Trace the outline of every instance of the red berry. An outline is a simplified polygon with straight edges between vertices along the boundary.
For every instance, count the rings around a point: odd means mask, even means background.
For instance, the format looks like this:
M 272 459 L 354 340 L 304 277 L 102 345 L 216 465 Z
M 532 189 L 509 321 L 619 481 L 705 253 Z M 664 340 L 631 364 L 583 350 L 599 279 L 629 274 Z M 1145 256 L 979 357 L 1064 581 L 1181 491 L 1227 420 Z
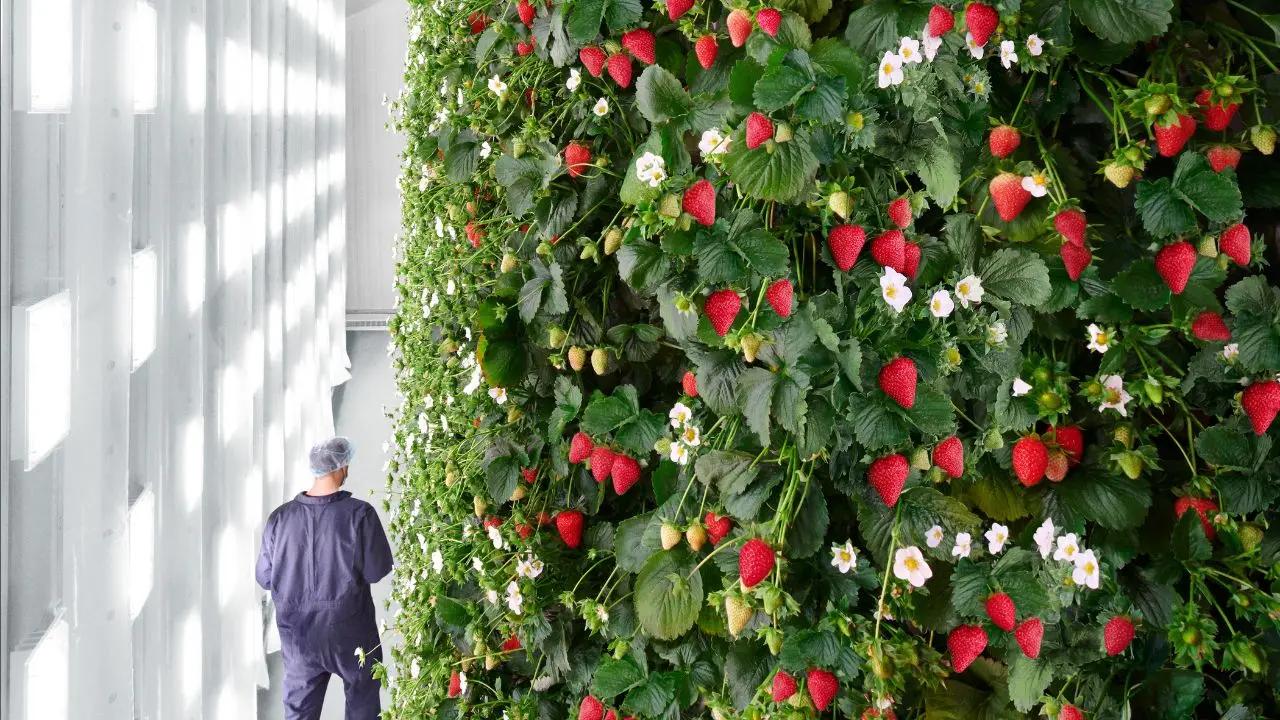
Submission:
M 839 685 L 837 678 L 829 671 L 817 668 L 813 668 L 808 671 L 806 678 L 806 689 L 816 709 L 821 713 L 827 709 L 838 693 Z
M 1106 624 L 1103 630 L 1104 646 L 1108 656 L 1114 656 L 1120 654 L 1129 646 L 1135 635 L 1135 628 L 1133 622 L 1126 616 L 1114 616 Z
M 612 55 L 608 58 L 607 65 L 607 70 L 611 78 L 622 88 L 628 88 L 631 83 L 633 75 L 633 68 L 631 58 L 624 53 L 619 52 Z
M 914 404 L 916 395 L 917 375 L 915 363 L 909 358 L 900 356 L 895 358 L 883 366 L 879 373 L 878 380 L 881 390 L 903 408 L 910 409 Z
M 1239 108 L 1240 103 L 1229 103 L 1222 101 L 1213 104 L 1211 100 L 1212 94 L 1210 90 L 1206 89 L 1199 92 L 1195 99 L 1197 104 L 1203 108 L 1206 127 L 1212 131 L 1221 131 L 1227 128 Z
M 992 129 L 988 139 L 989 148 L 992 155 L 998 158 L 1005 158 L 1012 154 L 1020 145 L 1021 137 L 1018 129 L 1006 124 L 1002 124 Z
M 579 53 L 579 59 L 584 66 L 593 77 L 600 77 L 604 69 L 605 64 L 607 60 L 607 56 L 604 50 L 596 46 L 586 46 L 581 49 Z
M 742 585 L 747 588 L 753 587 L 763 580 L 773 571 L 775 564 L 775 555 L 773 549 L 763 541 L 756 538 L 747 541 L 741 549 L 739 555 L 739 569 Z
M 682 377 L 681 382 L 684 394 L 692 398 L 698 397 L 696 377 L 692 371 L 686 371 Z
M 1172 293 L 1179 296 L 1185 289 L 1196 262 L 1197 254 L 1195 248 L 1188 241 L 1179 241 L 1165 246 L 1158 251 L 1155 257 L 1156 270 Z
M 589 168 L 592 158 L 591 150 L 587 146 L 574 142 L 570 142 L 565 148 L 563 153 L 568 173 L 572 177 L 579 177 Z
M 1022 177 L 1009 172 L 1002 172 L 990 181 L 989 188 L 990 194 L 1000 218 L 1006 222 L 1011 222 L 1020 214 L 1031 199 L 1030 192 L 1022 188 Z
M 714 64 L 718 54 L 718 45 L 716 37 L 710 33 L 699 38 L 695 44 L 695 51 L 700 65 L 705 69 L 710 69 Z
M 1242 156 L 1241 150 L 1228 145 L 1215 145 L 1206 150 L 1206 156 L 1211 166 L 1215 172 L 1221 172 L 1228 167 L 1234 169 L 1238 166 Z
M 776 37 L 779 31 L 782 20 L 782 15 L 777 9 L 771 8 L 763 8 L 756 13 L 755 19 L 758 26 L 767 34 L 771 37 Z
M 891 201 L 888 205 L 887 210 L 887 214 L 893 224 L 900 228 L 905 229 L 912 223 L 912 212 L 909 199 L 905 197 L 900 197 Z
M 910 466 L 906 457 L 900 454 L 893 454 L 875 459 L 870 465 L 867 472 L 868 482 L 876 491 L 887 507 L 892 508 L 896 506 L 910 471 Z
M 1059 251 L 1062 262 L 1069 278 L 1073 281 L 1077 281 L 1091 262 L 1093 257 L 1091 251 L 1083 245 L 1078 245 L 1068 242 L 1060 246 Z
M 1012 449 L 1012 464 L 1015 474 L 1022 485 L 1026 487 L 1031 487 L 1039 484 L 1044 477 L 1048 466 L 1048 450 L 1038 436 L 1030 435 L 1022 438 L 1016 442 Z
M 478 249 L 486 235 L 485 231 L 479 228 L 474 221 L 470 221 L 464 226 L 465 234 L 472 247 Z
M 1209 513 L 1216 513 L 1219 508 L 1216 502 L 1209 498 L 1181 497 L 1174 502 L 1175 516 L 1180 519 L 1188 510 L 1194 510 L 1198 516 L 1207 539 L 1213 541 L 1216 536 L 1216 531 Z
M 1084 434 L 1078 426 L 1069 425 L 1051 427 L 1046 434 L 1046 439 L 1066 454 L 1072 465 L 1079 464 L 1083 457 L 1084 445 Z
M 770 119 L 766 116 L 759 112 L 752 112 L 746 119 L 746 144 L 748 149 L 755 149 L 773 137 L 774 127 Z
M 579 709 L 578 720 L 604 720 L 604 707 L 600 700 L 590 695 L 582 699 Z
M 1280 383 L 1273 379 L 1251 383 L 1242 393 L 1241 405 L 1244 411 L 1249 418 L 1255 434 L 1260 436 L 1266 433 L 1280 411 Z
M 939 37 L 954 28 L 954 16 L 948 8 L 942 5 L 935 4 L 930 10 L 928 17 L 928 31 L 930 36 L 935 37 Z
M 468 18 L 469 27 L 472 34 L 481 34 L 487 27 L 491 20 L 483 13 L 478 11 L 470 14 Z
M 1016 623 L 1016 607 L 1011 597 L 1006 593 L 1001 592 L 994 594 L 987 598 L 985 605 L 986 612 L 993 624 L 1006 632 L 1014 630 Z
M 1085 243 L 1087 224 L 1085 214 L 1076 208 L 1069 208 L 1059 211 L 1054 217 L 1054 227 L 1069 243 L 1083 247 Z
M 904 243 L 903 250 L 903 265 L 901 271 L 907 278 L 914 279 L 918 271 L 922 256 L 922 251 L 919 245 L 909 241 Z
M 847 271 L 853 267 L 865 243 L 866 234 L 862 227 L 853 225 L 839 225 L 831 229 L 827 239 L 828 246 L 836 266 L 842 271 Z
M 1043 622 L 1038 618 L 1033 617 L 1018 625 L 1015 630 L 1015 639 L 1026 657 L 1034 659 L 1039 658 L 1044 631 Z
M 624 495 L 640 480 L 641 470 L 638 461 L 624 454 L 617 454 L 613 462 L 611 470 L 611 476 L 614 490 L 619 495 Z
M 591 439 L 585 432 L 579 431 L 572 437 L 570 445 L 568 459 L 571 464 L 578 464 L 588 459 L 594 447 L 594 443 Z
M 689 11 L 694 6 L 694 0 L 667 0 L 667 7 L 669 19 L 673 21 L 677 20 Z
M 1058 720 L 1085 720 L 1085 717 L 1082 711 L 1070 704 L 1064 704 L 1059 711 Z
M 532 27 L 533 21 L 536 16 L 536 10 L 532 3 L 527 0 L 520 0 L 517 4 L 517 12 L 521 22 L 528 27 Z
M 943 440 L 933 449 L 932 462 L 953 479 L 961 477 L 964 473 L 964 447 L 962 442 L 958 437 L 953 435 Z
M 988 644 L 988 635 L 982 627 L 977 625 L 961 625 L 952 630 L 949 635 L 947 642 L 953 669 L 956 673 L 964 672 L 982 653 Z
M 710 294 L 704 303 L 704 311 L 714 330 L 721 337 L 725 336 L 739 313 L 741 306 L 741 300 L 735 291 L 728 289 L 722 289 Z
M 974 40 L 978 46 L 984 46 L 999 23 L 999 16 L 996 10 L 990 6 L 979 2 L 971 2 L 966 6 L 964 18 L 967 29 L 973 36 Z
M 501 647 L 504 652 L 513 652 L 522 648 L 522 644 L 516 635 L 513 634 L 503 643 Z
M 899 272 L 903 271 L 905 264 L 905 237 L 901 230 L 891 229 L 882 233 L 873 240 L 870 251 L 873 260 L 882 266 L 892 268 Z
M 772 682 L 771 693 L 773 702 L 777 703 L 781 703 L 787 700 L 795 694 L 798 688 L 795 679 L 785 671 L 779 670 L 775 675 Z
M 534 48 L 534 39 L 532 36 L 526 41 L 517 41 L 516 48 L 517 54 L 522 57 L 527 56 L 533 52 Z
M 785 319 L 792 315 L 793 295 L 793 287 L 790 280 L 784 278 L 771 283 L 766 290 L 766 298 L 776 314 Z
M 461 677 L 459 672 L 455 670 L 451 672 L 447 692 L 449 698 L 455 698 L 461 696 Z
M 735 9 L 729 13 L 726 22 L 732 45 L 735 47 L 742 47 L 745 43 L 753 28 L 751 17 L 745 10 L 739 9 Z
M 1193 336 L 1202 341 L 1209 342 L 1225 342 L 1230 340 L 1231 334 L 1222 317 L 1216 312 L 1207 310 L 1199 313 L 1194 319 L 1191 326 Z
M 577 549 L 581 545 L 584 522 L 583 512 L 576 510 L 565 510 L 557 514 L 554 520 L 558 534 L 567 547 L 571 549 Z
M 611 449 L 603 445 L 598 445 L 592 451 L 590 457 L 590 468 L 594 478 L 597 483 L 601 483 L 609 479 L 617 456 Z
M 537 476 L 537 472 L 536 468 L 522 468 L 520 472 L 526 483 L 531 485 L 535 483 Z
M 1242 223 L 1237 223 L 1224 230 L 1219 240 L 1219 250 L 1224 253 L 1240 266 L 1247 266 L 1251 259 L 1251 234 L 1248 228 Z
M 1180 153 L 1182 149 L 1194 133 L 1196 125 L 1195 121 L 1191 116 L 1183 114 L 1178 116 L 1178 122 L 1165 125 L 1156 124 L 1153 128 L 1159 154 L 1164 157 L 1173 157 Z
M 655 44 L 655 38 L 652 32 L 646 29 L 635 29 L 624 33 L 621 42 L 622 46 L 638 59 L 647 64 L 652 64 L 656 61 Z
M 704 514 L 703 522 L 708 538 L 713 546 L 716 545 L 731 532 L 733 525 L 732 519 L 727 516 L 721 516 L 709 511 Z
M 694 218 L 700 225 L 709 226 L 714 225 L 716 213 L 716 191 L 711 182 L 705 179 L 700 179 L 685 191 L 682 203 L 682 209 Z

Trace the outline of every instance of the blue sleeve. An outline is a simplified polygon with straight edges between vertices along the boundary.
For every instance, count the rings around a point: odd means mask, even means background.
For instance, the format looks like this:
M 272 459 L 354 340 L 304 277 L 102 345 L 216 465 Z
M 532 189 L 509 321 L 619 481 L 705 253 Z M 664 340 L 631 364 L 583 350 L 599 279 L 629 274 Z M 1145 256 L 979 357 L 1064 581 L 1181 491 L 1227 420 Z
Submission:
M 270 591 L 272 587 L 272 571 L 273 567 L 272 560 L 274 546 L 276 522 L 277 514 L 273 513 L 268 520 L 262 534 L 261 547 L 259 556 L 256 565 L 255 573 L 257 582 L 263 589 Z
M 359 530 L 362 550 L 362 574 L 365 581 L 370 584 L 376 583 L 387 575 L 392 569 L 392 552 L 379 518 L 375 510 L 370 505 L 363 516 Z

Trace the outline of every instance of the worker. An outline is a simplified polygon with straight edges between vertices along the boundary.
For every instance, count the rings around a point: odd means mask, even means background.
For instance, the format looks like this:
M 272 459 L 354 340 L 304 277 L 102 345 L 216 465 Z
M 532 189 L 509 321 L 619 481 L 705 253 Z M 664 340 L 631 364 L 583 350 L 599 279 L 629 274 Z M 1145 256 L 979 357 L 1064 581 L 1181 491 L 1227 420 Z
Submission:
M 382 659 L 370 585 L 384 578 L 392 568 L 392 552 L 374 506 L 340 489 L 346 479 L 353 450 L 348 438 L 336 437 L 311 447 L 309 458 L 314 481 L 312 487 L 276 509 L 266 523 L 256 570 L 256 581 L 273 595 L 284 663 L 284 700 L 286 720 L 318 720 L 331 673 L 339 676 L 344 684 L 347 720 L 374 720 L 380 716 L 380 683 L 372 675 L 373 665 Z

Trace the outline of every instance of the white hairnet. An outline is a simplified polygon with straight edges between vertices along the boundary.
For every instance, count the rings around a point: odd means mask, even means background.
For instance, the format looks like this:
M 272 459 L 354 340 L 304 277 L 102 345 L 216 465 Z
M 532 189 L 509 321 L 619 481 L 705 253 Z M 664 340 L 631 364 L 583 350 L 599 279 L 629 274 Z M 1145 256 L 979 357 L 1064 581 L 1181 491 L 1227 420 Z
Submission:
M 353 455 L 353 446 L 348 438 L 339 436 L 324 441 L 313 446 L 309 453 L 309 462 L 312 473 L 316 476 L 326 475 L 349 465 Z

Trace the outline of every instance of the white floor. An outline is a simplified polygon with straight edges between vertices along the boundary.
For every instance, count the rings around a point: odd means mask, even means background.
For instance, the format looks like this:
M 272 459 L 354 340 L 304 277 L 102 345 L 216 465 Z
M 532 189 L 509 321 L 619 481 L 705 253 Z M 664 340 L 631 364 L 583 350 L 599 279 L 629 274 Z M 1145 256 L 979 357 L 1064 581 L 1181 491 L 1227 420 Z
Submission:
M 369 501 L 379 510 L 385 528 L 388 520 L 381 503 L 385 484 L 383 443 L 390 435 L 390 423 L 382 408 L 395 406 L 394 378 L 386 352 L 388 337 L 386 332 L 348 332 L 347 338 L 352 378 L 334 394 L 334 413 L 337 432 L 351 438 L 356 449 L 346 488 L 355 496 Z M 259 719 L 270 720 L 283 717 L 281 686 L 283 670 L 279 653 L 268 657 L 271 685 L 269 689 L 259 691 Z M 341 681 L 335 677 L 331 680 L 325 701 L 322 720 L 341 720 L 343 716 L 343 694 Z M 373 587 L 373 596 L 381 619 L 389 619 L 390 611 L 383 606 L 390 593 L 391 581 L 389 577 Z M 388 702 L 384 691 L 384 708 Z

